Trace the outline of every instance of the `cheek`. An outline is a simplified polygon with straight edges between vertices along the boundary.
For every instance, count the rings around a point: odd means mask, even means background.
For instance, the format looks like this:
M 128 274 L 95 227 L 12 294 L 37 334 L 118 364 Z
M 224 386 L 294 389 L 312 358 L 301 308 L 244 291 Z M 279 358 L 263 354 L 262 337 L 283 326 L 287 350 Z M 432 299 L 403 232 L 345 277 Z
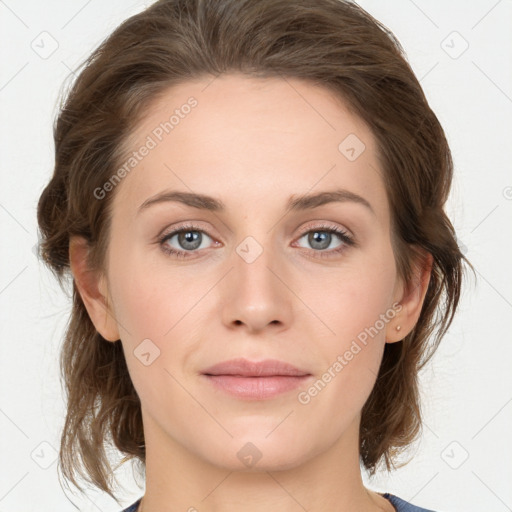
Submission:
M 135 387 L 140 396 L 148 399 L 148 403 L 161 400 L 161 390 L 169 388 L 174 382 L 170 374 L 181 380 L 182 366 L 187 362 L 190 355 L 196 350 L 201 331 L 200 319 L 205 316 L 204 308 L 207 301 L 201 301 L 207 290 L 213 286 L 215 281 L 212 276 L 210 285 L 207 275 L 203 280 L 185 267 L 177 268 L 166 264 L 165 256 L 155 255 L 150 256 L 134 253 L 123 258 L 118 257 L 122 250 L 112 253 L 112 261 L 118 258 L 119 264 L 110 267 L 111 294 L 127 363 Z
M 347 410 L 355 413 L 360 410 L 374 385 L 380 364 L 385 344 L 386 329 L 389 322 L 394 316 L 394 311 L 390 311 L 390 301 L 394 280 L 393 262 L 386 260 L 373 261 L 360 259 L 357 265 L 336 274 L 332 272 L 329 279 L 320 279 L 314 289 L 310 289 L 306 302 L 318 311 L 318 315 L 328 329 L 321 330 L 326 334 L 316 338 L 316 357 L 320 357 L 322 364 L 318 369 L 319 382 L 312 394 L 323 395 L 320 399 L 313 398 L 316 403 L 313 407 L 331 406 L 334 415 L 339 414 L 340 421 L 347 417 Z
M 160 345 L 175 332 L 181 329 L 205 292 L 206 284 L 204 280 L 195 278 L 184 268 L 174 267 L 166 264 L 164 255 L 152 250 L 151 256 L 135 251 L 124 258 L 118 258 L 119 264 L 114 267 L 111 273 L 112 290 L 116 319 L 122 324 L 121 333 L 122 340 L 134 346 L 147 338 Z
M 367 262 L 362 262 L 357 268 L 353 267 L 339 272 L 332 272 L 328 278 L 322 278 L 317 281 L 315 288 L 308 291 L 304 288 L 305 301 L 316 312 L 328 329 L 323 329 L 326 333 L 325 339 L 330 341 L 331 349 L 341 350 L 354 338 L 364 340 L 366 332 L 371 331 L 372 338 L 384 338 L 386 324 L 381 320 L 388 312 L 393 285 L 393 270 L 386 267 L 371 265 Z M 373 328 L 377 329 L 377 334 Z
M 374 280 L 367 278 L 360 278 L 351 282 L 345 281 L 345 287 L 336 294 L 332 291 L 329 297 L 337 297 L 328 303 L 327 322 L 335 334 L 325 338 L 324 353 L 325 361 L 332 374 L 337 368 L 337 373 L 343 376 L 338 379 L 338 384 L 345 386 L 349 389 L 364 388 L 371 384 L 372 379 L 377 373 L 384 346 L 387 323 L 381 320 L 385 315 L 387 303 L 386 289 L 379 289 L 379 285 Z M 336 362 L 341 364 L 343 368 L 338 365 L 332 368 Z
M 190 336 L 194 326 L 195 305 L 204 293 L 204 283 L 199 283 L 195 280 L 177 279 L 177 272 L 166 271 L 131 257 L 123 260 L 111 274 L 111 291 L 128 369 L 134 386 L 143 404 L 148 404 L 152 412 L 156 404 L 163 404 L 162 390 L 177 389 L 176 393 L 165 394 L 165 410 L 174 410 L 183 406 L 182 401 L 189 400 L 185 393 L 180 393 L 180 387 L 173 378 L 183 380 L 176 370 L 183 361 L 191 347 Z M 181 339 L 186 343 L 178 343 Z

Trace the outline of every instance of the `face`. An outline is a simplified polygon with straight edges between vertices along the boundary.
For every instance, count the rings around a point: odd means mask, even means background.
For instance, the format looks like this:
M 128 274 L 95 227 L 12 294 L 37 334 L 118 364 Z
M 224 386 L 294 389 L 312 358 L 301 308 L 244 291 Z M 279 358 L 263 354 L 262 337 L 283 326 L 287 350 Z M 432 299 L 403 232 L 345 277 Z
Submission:
M 390 235 L 390 212 L 371 130 L 328 91 L 297 79 L 259 79 L 233 74 L 186 83 L 171 89 L 154 104 L 130 140 L 130 150 L 138 152 L 137 161 L 115 189 L 106 284 L 131 377 L 141 401 L 147 448 L 158 442 L 172 452 L 181 451 L 220 467 L 239 470 L 257 460 L 259 470 L 292 468 L 350 439 L 357 441 L 360 412 L 373 387 L 400 293 Z M 212 370 L 214 364 L 243 359 L 247 365 L 231 364 Z

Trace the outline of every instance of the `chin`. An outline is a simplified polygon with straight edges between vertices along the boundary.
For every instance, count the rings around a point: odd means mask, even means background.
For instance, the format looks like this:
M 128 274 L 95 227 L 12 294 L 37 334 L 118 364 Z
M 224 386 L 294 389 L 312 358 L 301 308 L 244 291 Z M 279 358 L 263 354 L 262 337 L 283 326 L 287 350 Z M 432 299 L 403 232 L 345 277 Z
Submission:
M 225 443 L 218 444 L 214 453 L 209 452 L 207 459 L 211 464 L 229 471 L 244 472 L 279 471 L 293 469 L 306 461 L 313 451 L 313 447 L 308 447 L 303 443 L 297 440 L 295 436 L 286 435 L 280 436 L 274 433 L 267 437 L 268 431 L 264 433 L 253 433 L 242 436 L 236 436 Z

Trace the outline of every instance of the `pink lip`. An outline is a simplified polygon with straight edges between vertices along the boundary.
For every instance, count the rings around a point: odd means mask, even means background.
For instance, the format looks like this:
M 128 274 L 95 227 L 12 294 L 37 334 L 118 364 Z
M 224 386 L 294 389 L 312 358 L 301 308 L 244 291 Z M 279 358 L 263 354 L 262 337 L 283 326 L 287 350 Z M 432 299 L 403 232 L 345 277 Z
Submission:
M 292 365 L 282 361 L 270 359 L 258 362 L 254 362 L 239 358 L 219 363 L 201 372 L 213 385 L 239 398 L 260 400 L 273 397 L 300 386 L 311 374 L 301 370 Z

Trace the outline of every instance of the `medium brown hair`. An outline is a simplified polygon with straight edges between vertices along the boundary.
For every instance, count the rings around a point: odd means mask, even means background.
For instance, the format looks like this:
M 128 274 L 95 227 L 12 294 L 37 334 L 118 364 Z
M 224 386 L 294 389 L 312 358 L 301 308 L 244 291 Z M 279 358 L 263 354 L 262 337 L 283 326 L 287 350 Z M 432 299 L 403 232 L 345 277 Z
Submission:
M 409 283 L 422 248 L 433 256 L 431 277 L 417 325 L 401 342 L 386 344 L 376 384 L 363 408 L 360 429 L 360 458 L 372 476 L 382 460 L 389 471 L 398 454 L 417 438 L 421 425 L 418 371 L 429 361 L 452 321 L 459 300 L 464 260 L 472 268 L 457 245 L 454 229 L 444 210 L 452 181 L 453 167 L 450 150 L 442 127 L 432 111 L 398 41 L 387 28 L 355 4 L 338 0 L 160 0 L 144 11 L 126 20 L 90 55 L 68 93 L 54 125 L 55 167 L 53 176 L 40 197 L 37 214 L 41 235 L 41 256 L 63 285 L 64 277 L 71 277 L 69 263 L 69 242 L 72 235 L 84 236 L 90 244 L 90 269 L 104 271 L 114 191 L 101 200 L 94 199 L 94 190 L 106 183 L 120 165 L 124 144 L 143 118 L 149 104 L 174 85 L 205 76 L 239 71 L 250 77 L 298 78 L 329 89 L 369 126 L 377 142 L 378 154 L 391 212 L 392 243 L 399 276 Z M 62 434 L 59 462 L 66 478 L 80 488 L 75 479 L 76 473 L 112 496 L 112 469 L 105 448 L 107 442 L 145 466 L 145 447 L 140 401 L 130 379 L 121 343 L 106 342 L 93 326 L 73 280 L 72 311 L 61 352 L 61 369 L 67 392 L 67 414 Z

